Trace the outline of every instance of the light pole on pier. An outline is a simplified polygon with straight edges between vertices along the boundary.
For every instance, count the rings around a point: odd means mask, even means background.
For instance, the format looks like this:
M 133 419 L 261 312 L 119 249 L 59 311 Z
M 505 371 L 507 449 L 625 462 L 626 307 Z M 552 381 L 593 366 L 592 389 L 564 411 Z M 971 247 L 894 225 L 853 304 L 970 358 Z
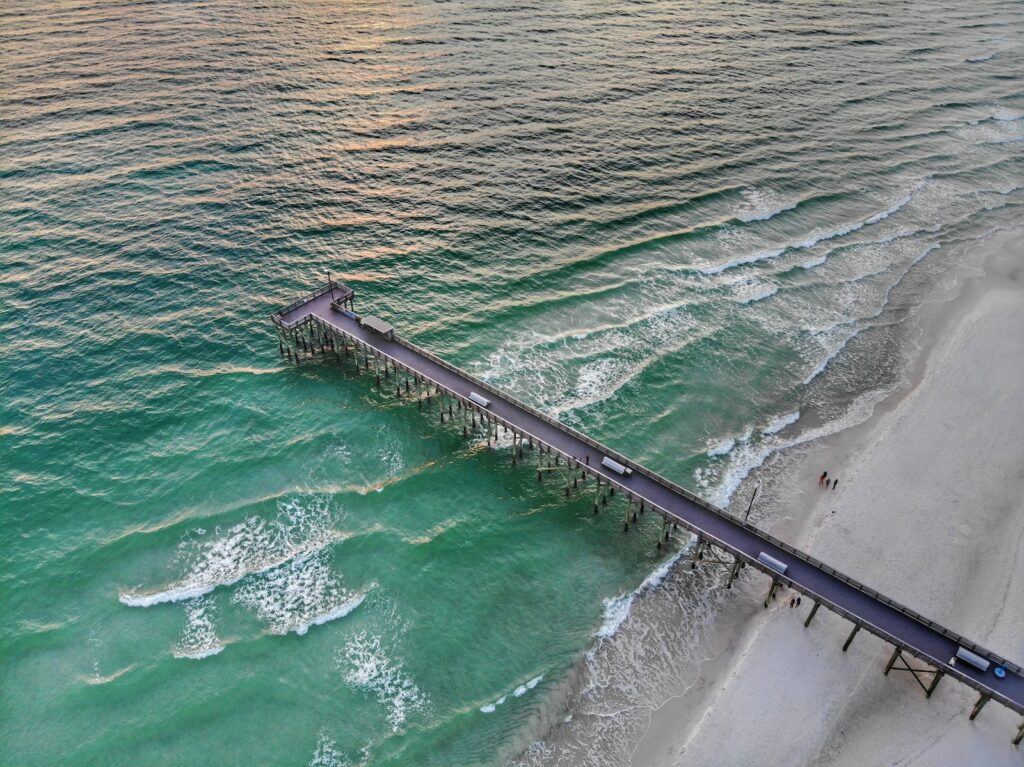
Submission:
M 748 518 L 755 498 L 761 485 L 760 479 L 755 487 L 750 500 L 746 511 L 744 517 L 744 522 Z

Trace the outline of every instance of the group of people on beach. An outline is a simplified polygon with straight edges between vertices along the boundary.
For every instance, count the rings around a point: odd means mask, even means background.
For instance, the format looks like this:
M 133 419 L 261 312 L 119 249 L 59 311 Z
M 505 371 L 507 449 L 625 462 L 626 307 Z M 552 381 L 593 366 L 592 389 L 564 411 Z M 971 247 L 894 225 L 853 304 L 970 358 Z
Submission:
M 838 484 L 838 479 L 830 479 L 827 472 L 825 470 L 819 478 L 819 486 L 824 486 L 827 490 L 830 486 L 833 491 Z

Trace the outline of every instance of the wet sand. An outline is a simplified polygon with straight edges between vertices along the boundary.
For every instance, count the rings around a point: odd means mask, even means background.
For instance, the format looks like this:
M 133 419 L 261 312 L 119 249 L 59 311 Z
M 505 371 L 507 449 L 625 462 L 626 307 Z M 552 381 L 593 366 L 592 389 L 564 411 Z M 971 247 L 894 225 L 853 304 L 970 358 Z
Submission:
M 764 480 L 752 518 L 763 528 L 1002 655 L 1024 662 L 1024 413 L 1024 261 L 1024 230 L 998 232 L 981 243 L 913 319 L 917 346 L 905 385 L 879 403 L 863 423 L 777 454 L 733 496 L 733 512 L 742 512 L 756 480 Z M 664 765 L 1019 765 L 1021 751 L 1010 744 L 1021 718 L 992 702 L 973 723 L 967 719 L 976 694 L 951 679 L 943 679 L 930 701 L 908 672 L 882 673 L 892 648 L 862 630 L 846 653 L 841 651 L 852 625 L 821 609 L 809 629 L 802 626 L 810 605 L 789 609 L 790 593 L 782 592 L 767 611 L 762 606 L 768 580 L 748 568 L 731 591 L 724 589 L 724 569 L 704 564 L 692 571 L 685 555 L 658 589 L 639 595 L 617 633 L 596 645 L 562 694 L 551 697 L 551 731 L 517 761 L 522 764 Z M 824 468 L 841 480 L 837 491 L 820 489 L 816 480 Z
M 930 307 L 921 319 L 925 345 L 911 389 L 885 403 L 867 423 L 809 445 L 796 456 L 771 494 L 790 499 L 775 528 L 814 555 L 1011 659 L 1024 660 L 1024 354 L 1024 237 L 1018 232 L 997 234 L 986 241 L 985 276 L 965 281 L 954 300 Z M 944 679 L 929 701 L 909 672 L 882 673 L 892 647 L 862 631 L 846 654 L 840 650 L 852 626 L 837 616 L 820 610 L 809 629 L 802 625 L 810 604 L 791 610 L 786 592 L 738 632 L 714 661 L 705 665 L 692 691 L 655 707 L 631 757 L 634 765 L 823 765 L 897 764 L 902 765 L 1019 765 L 1022 753 L 1010 744 L 1021 717 L 992 702 L 973 723 L 967 718 L 977 695 L 951 679 Z M 824 468 L 842 479 L 836 492 L 819 488 L 816 478 Z

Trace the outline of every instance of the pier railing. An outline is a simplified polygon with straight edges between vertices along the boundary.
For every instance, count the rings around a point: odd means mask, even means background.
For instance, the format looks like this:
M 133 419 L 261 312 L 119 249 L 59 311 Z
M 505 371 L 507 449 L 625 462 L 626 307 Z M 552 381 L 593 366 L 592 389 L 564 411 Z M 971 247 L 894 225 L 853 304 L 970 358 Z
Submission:
M 870 587 L 858 581 L 727 511 L 708 502 L 682 487 L 651 471 L 620 453 L 555 419 L 409 341 L 397 335 L 394 341 L 438 365 L 468 380 L 477 386 L 567 433 L 624 465 L 706 509 L 729 520 L 791 555 L 832 576 L 861 592 L 939 633 L 963 647 L 985 656 L 1017 674 L 1023 673 L 1020 666 L 984 648 Z M 826 598 L 815 595 L 818 600 L 828 604 L 830 608 L 851 620 L 855 618 Z M 882 637 L 902 645 L 902 641 L 873 625 L 870 630 Z M 731 549 L 729 545 L 721 542 L 720 547 Z M 856 621 L 866 625 L 863 619 L 857 617 Z
M 271 318 L 272 322 L 286 330 L 291 330 L 309 319 L 310 315 L 301 316 L 292 322 L 286 322 L 283 318 L 290 313 L 304 305 L 309 303 L 337 287 L 334 283 L 328 283 L 322 287 L 293 302 L 284 308 L 271 314 Z
M 563 432 L 699 506 L 746 530 L 762 540 L 838 580 L 963 647 L 985 657 L 1019 675 L 1023 673 L 1020 666 L 973 642 L 843 573 L 723 509 L 708 502 L 682 487 L 651 471 L 622 454 L 555 419 L 430 352 L 397 335 L 393 341 L 440 367 L 461 377 L 480 389 L 490 393 Z M 840 606 L 827 597 L 801 585 L 800 590 L 839 614 L 889 642 L 899 646 L 931 664 L 944 665 L 943 659 L 929 657 L 889 632 Z M 290 330 L 306 322 L 316 322 L 361 344 L 367 341 L 354 337 L 344 329 L 312 313 L 304 315 L 289 323 L 282 320 L 287 314 L 327 293 L 334 286 L 326 285 L 271 316 L 279 327 Z M 784 575 L 766 569 L 754 559 L 737 551 L 733 546 L 702 530 L 697 530 L 674 513 L 651 502 L 654 508 L 723 549 L 732 551 L 750 564 L 766 572 L 777 580 L 792 586 L 793 582 Z M 443 389 L 475 409 L 479 409 L 465 397 L 454 392 L 446 385 L 419 371 L 412 371 L 438 388 Z M 984 691 L 1012 708 L 1018 709 L 1015 703 L 989 688 Z M 515 430 L 523 429 L 488 411 L 487 416 Z M 374 351 L 406 369 L 406 364 L 374 346 Z M 611 478 L 606 476 L 607 481 L 627 492 L 632 492 Z M 578 458 L 553 448 L 568 459 L 579 462 Z M 969 677 L 962 677 L 963 681 L 978 687 Z M 586 467 L 595 473 L 597 467 Z

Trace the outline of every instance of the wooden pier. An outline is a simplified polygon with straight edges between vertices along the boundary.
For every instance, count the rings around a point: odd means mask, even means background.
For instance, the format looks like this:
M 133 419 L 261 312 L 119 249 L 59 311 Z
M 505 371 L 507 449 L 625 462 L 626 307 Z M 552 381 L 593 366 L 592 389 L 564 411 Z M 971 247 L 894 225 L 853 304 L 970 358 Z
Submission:
M 272 315 L 282 356 L 298 364 L 300 360 L 327 354 L 349 360 L 375 377 L 376 384 L 400 397 L 410 397 L 439 415 L 441 423 L 461 425 L 463 436 L 483 431 L 489 442 L 502 429 L 512 437 L 512 462 L 525 462 L 528 453 L 536 460 L 538 480 L 551 473 L 563 479 L 566 497 L 595 480 L 594 513 L 604 509 L 616 496 L 623 505 L 623 529 L 628 532 L 640 515 L 650 511 L 663 519 L 656 543 L 660 547 L 679 526 L 698 536 L 690 566 L 717 564 L 728 567 L 727 588 L 748 565 L 770 577 L 765 608 L 783 584 L 815 601 L 803 626 L 809 626 L 821 605 L 850 621 L 853 628 L 842 649 L 846 651 L 861 628 L 881 638 L 895 647 L 884 674 L 896 669 L 911 672 L 929 698 L 943 676 L 950 676 L 980 693 L 970 717 L 974 719 L 990 699 L 1024 716 L 1024 672 L 1020 667 L 702 499 L 613 450 L 543 414 L 395 334 L 388 324 L 355 314 L 353 289 L 329 279 L 327 284 Z M 623 474 L 601 464 L 606 457 L 628 470 Z M 954 658 L 964 651 L 986 669 Z M 469 398 L 472 393 L 490 400 L 486 408 Z M 1024 738 L 1024 722 L 1012 742 L 1018 746 Z M 925 668 L 912 667 L 907 658 L 916 658 Z

